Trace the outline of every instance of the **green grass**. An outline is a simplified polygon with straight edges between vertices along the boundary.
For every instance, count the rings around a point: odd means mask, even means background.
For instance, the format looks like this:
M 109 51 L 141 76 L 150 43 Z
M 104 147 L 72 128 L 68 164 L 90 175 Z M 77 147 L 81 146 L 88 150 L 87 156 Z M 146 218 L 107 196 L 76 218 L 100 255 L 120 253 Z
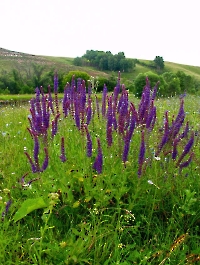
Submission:
M 41 265 L 84 264 L 191 264 L 191 260 L 197 258 L 200 252 L 199 237 L 200 212 L 199 207 L 200 189 L 199 158 L 200 152 L 198 135 L 195 139 L 195 144 L 194 148 L 195 158 L 191 164 L 180 173 L 173 160 L 167 159 L 164 155 L 160 155 L 160 160 L 153 159 L 151 165 L 147 167 L 141 178 L 137 176 L 140 139 L 140 127 L 136 128 L 134 134 L 126 167 L 121 161 L 122 141 L 117 132 L 113 132 L 113 145 L 108 148 L 106 140 L 106 122 L 102 117 L 98 118 L 96 111 L 88 128 L 90 132 L 93 144 L 93 154 L 90 158 L 86 156 L 86 137 L 77 128 L 71 115 L 66 118 L 61 114 L 58 126 L 58 132 L 52 140 L 50 128 L 48 134 L 49 165 L 45 171 L 40 173 L 32 173 L 29 163 L 24 153 L 25 150 L 33 157 L 34 143 L 26 127 L 30 127 L 28 120 L 29 107 L 23 105 L 16 107 L 9 106 L 0 108 L 0 209 L 2 213 L 5 209 L 5 203 L 11 199 L 12 203 L 8 213 L 0 222 L 0 259 L 2 264 L 37 264 Z M 159 130 L 163 124 L 164 113 L 168 109 L 170 124 L 173 117 L 177 115 L 180 102 L 179 98 L 158 99 L 154 102 L 157 108 L 157 121 L 154 129 L 148 137 L 148 150 L 155 150 L 161 136 Z M 199 98 L 192 96 L 186 96 L 185 101 L 186 121 L 190 122 L 191 129 L 199 133 Z M 92 168 L 97 152 L 96 137 L 100 138 L 103 151 L 103 174 L 97 174 Z M 62 164 L 59 158 L 61 137 L 65 137 L 65 144 L 67 161 Z M 44 139 L 40 136 L 39 140 L 40 146 L 39 161 L 42 165 L 44 158 Z M 20 179 L 26 174 L 25 185 L 29 180 L 38 179 L 29 186 L 20 184 Z M 130 95 L 130 100 L 138 109 L 138 100 Z M 95 99 L 93 94 L 92 101 L 95 108 Z M 16 221 L 16 212 L 21 215 Z

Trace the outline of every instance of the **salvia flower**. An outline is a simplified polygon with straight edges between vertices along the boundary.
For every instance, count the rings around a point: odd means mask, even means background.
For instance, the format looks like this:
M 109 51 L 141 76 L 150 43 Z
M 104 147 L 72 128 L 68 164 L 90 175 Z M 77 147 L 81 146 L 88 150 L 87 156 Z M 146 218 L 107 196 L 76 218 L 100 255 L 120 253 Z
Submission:
M 127 160 L 130 147 L 130 144 L 129 137 L 126 137 L 125 141 L 124 148 L 122 156 L 122 161 L 125 163 Z
M 151 100 L 154 100 L 156 97 L 158 86 L 160 82 L 158 81 L 155 86 L 152 93 Z
M 186 144 L 182 153 L 178 160 L 177 165 L 178 166 L 179 166 L 184 157 L 189 153 L 194 143 L 194 132 L 192 132 L 192 134 L 187 144 Z
M 172 155 L 172 159 L 175 160 L 178 154 L 177 147 L 177 146 L 179 142 L 179 138 L 176 138 L 173 143 Z
M 37 135 L 34 135 L 34 159 L 37 170 L 39 170 L 39 156 L 38 158 L 39 152 L 39 146 L 40 148 L 39 144 L 38 137 Z
M 54 90 L 55 98 L 56 110 L 57 114 L 59 114 L 59 110 L 58 95 L 58 76 L 57 71 L 54 76 Z
M 193 151 L 190 155 L 188 160 L 184 162 L 183 162 L 179 165 L 180 171 L 184 168 L 189 166 L 189 165 L 191 162 L 194 155 Z
M 25 154 L 27 157 L 31 166 L 32 172 L 35 173 L 37 172 L 37 168 L 35 164 L 32 159 L 28 153 L 29 152 L 25 152 Z
M 44 148 L 45 158 L 43 164 L 40 171 L 42 172 L 42 171 L 46 170 L 47 166 L 48 167 L 49 160 L 48 149 L 46 147 Z
M 96 107 L 98 120 L 100 117 L 100 112 L 99 101 L 97 97 L 97 95 L 95 95 L 96 103 Z M 94 114 L 94 113 L 93 112 L 93 114 Z
M 106 103 L 107 93 L 107 89 L 106 85 L 104 85 L 102 99 L 102 116 L 105 117 L 106 115 Z
M 10 200 L 6 202 L 5 211 L 3 211 L 2 216 L 3 217 L 7 215 L 10 207 L 12 203 L 12 202 L 11 198 Z
M 48 87 L 48 106 L 50 109 L 53 115 L 54 115 L 54 114 L 53 99 L 51 93 L 51 88 L 49 84 Z
M 87 140 L 87 156 L 90 157 L 92 156 L 92 142 L 90 134 L 88 128 L 87 124 L 84 125 L 85 128 Z
M 90 97 L 88 100 L 87 113 L 87 117 L 86 121 L 87 125 L 89 125 L 91 120 L 92 114 L 92 106 L 91 108 L 92 101 Z
M 100 174 L 102 173 L 103 161 L 103 157 L 101 145 L 100 140 L 101 139 L 97 138 L 98 147 L 98 151 L 97 156 L 93 165 L 93 168 L 98 172 L 96 173 Z
M 145 148 L 146 150 L 145 146 L 144 133 L 144 131 L 142 131 L 141 134 L 141 139 L 140 150 L 138 160 L 139 167 L 138 170 L 138 177 L 141 177 L 142 171 L 142 167 L 144 162 L 145 154 Z
M 107 142 L 108 146 L 111 146 L 112 144 L 112 124 L 113 120 L 112 105 L 112 97 L 111 95 L 108 99 L 108 103 L 107 116 L 107 127 L 106 131 L 107 135 Z
M 79 106 L 79 102 L 77 98 L 76 98 L 74 102 L 75 110 L 75 115 L 74 113 L 75 117 L 75 122 L 78 129 L 80 130 L 81 126 L 80 121 L 80 115 Z
M 52 122 L 52 138 L 57 134 L 58 128 L 58 120 L 60 116 L 60 114 L 57 114 Z

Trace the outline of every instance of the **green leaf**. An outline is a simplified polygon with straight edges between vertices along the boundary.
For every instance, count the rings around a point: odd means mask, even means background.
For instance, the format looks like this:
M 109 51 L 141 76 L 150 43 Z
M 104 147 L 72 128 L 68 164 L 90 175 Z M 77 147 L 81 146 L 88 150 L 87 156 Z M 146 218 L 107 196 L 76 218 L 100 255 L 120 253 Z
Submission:
M 16 222 L 23 218 L 28 214 L 37 209 L 39 209 L 47 207 L 47 205 L 44 201 L 43 198 L 39 197 L 41 198 L 29 199 L 28 199 L 22 203 L 21 207 L 19 209 L 15 214 L 13 219 L 15 223 Z

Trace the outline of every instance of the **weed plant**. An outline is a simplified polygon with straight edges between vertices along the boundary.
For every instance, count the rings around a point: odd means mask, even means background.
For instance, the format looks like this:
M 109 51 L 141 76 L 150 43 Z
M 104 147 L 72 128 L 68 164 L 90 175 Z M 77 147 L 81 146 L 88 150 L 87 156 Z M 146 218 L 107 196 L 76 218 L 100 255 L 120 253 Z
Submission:
M 30 103 L 30 109 L 25 106 L 17 107 L 1 107 L 0 112 L 0 206 L 1 213 L 0 248 L 0 264 L 53 264 L 180 264 L 198 264 L 200 257 L 200 232 L 199 228 L 200 222 L 200 180 L 199 165 L 200 161 L 199 130 L 199 99 L 191 96 L 162 99 L 156 99 L 156 87 L 151 89 L 148 79 L 140 101 L 128 94 L 124 86 L 120 84 L 120 75 L 112 95 L 108 94 L 105 86 L 101 97 L 96 95 L 92 83 L 86 89 L 84 80 L 74 81 L 66 86 L 62 102 L 58 98 L 58 80 L 55 74 L 53 97 L 49 88 L 49 95 L 44 95 L 42 88 L 36 90 L 35 96 Z

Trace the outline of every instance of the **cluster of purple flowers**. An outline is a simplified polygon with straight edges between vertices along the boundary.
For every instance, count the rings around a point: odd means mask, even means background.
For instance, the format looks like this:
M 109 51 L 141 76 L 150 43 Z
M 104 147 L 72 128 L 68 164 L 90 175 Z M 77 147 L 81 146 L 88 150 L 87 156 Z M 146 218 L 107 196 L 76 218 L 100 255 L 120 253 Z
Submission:
M 155 155 L 157 158 L 162 152 L 165 156 L 171 154 L 171 158 L 176 162 L 176 167 L 179 167 L 181 171 L 181 169 L 188 166 L 192 160 L 194 153 L 191 151 L 194 144 L 194 132 L 192 131 L 189 138 L 189 135 L 188 137 L 189 131 L 189 123 L 188 121 L 184 127 L 184 123 L 185 117 L 184 105 L 184 101 L 181 97 L 180 102 L 180 106 L 179 111 L 175 120 L 172 120 L 171 126 L 169 122 L 168 112 L 165 113 L 165 118 L 163 128 L 160 129 L 163 133 L 160 143 L 158 145 Z M 189 154 L 189 158 L 185 161 L 183 163 L 183 159 Z M 178 151 L 178 149 L 182 150 L 183 149 L 182 153 Z M 183 142 L 187 142 L 186 143 L 183 147 Z
M 36 88 L 35 93 L 35 98 L 32 98 L 30 102 L 30 114 L 28 118 L 30 124 L 30 128 L 28 130 L 34 142 L 33 155 L 33 159 L 28 152 L 25 152 L 31 167 L 33 173 L 40 172 L 44 171 L 47 167 L 49 162 L 48 147 L 48 132 L 51 131 L 51 135 L 52 139 L 57 133 L 58 129 L 58 122 L 60 115 L 59 109 L 58 94 L 58 77 L 56 72 L 54 79 L 54 88 L 55 100 L 53 100 L 51 93 L 51 89 L 48 85 L 48 94 L 44 96 L 43 87 Z M 44 154 L 44 161 L 41 167 L 39 162 L 40 144 L 41 140 L 45 148 L 43 148 Z M 50 119 L 51 113 L 54 117 L 50 123 Z M 56 108 L 56 112 L 54 109 L 54 104 L 55 102 Z
M 90 134 L 90 124 L 97 110 L 97 118 L 106 124 L 106 139 L 107 147 L 110 148 L 113 144 L 113 133 L 117 134 L 122 148 L 120 154 L 122 161 L 125 165 L 129 155 L 129 152 L 133 138 L 134 132 L 136 128 L 141 132 L 141 138 L 140 147 L 138 153 L 138 177 L 141 177 L 144 169 L 143 166 L 145 161 L 145 154 L 148 147 L 148 140 L 154 128 L 156 121 L 156 108 L 154 104 L 159 83 L 159 81 L 152 90 L 149 81 L 146 77 L 146 82 L 138 108 L 138 110 L 129 100 L 129 94 L 124 85 L 120 85 L 120 72 L 117 83 L 112 94 L 108 94 L 106 84 L 103 88 L 101 108 L 101 113 L 97 95 L 93 99 L 91 83 L 88 83 L 88 89 L 86 89 L 85 81 L 78 78 L 76 83 L 73 76 L 71 84 L 67 84 L 64 90 L 64 96 L 62 102 L 63 117 L 67 118 L 69 115 L 73 117 L 76 127 L 85 138 L 86 142 L 86 151 L 87 157 L 92 157 L 92 138 Z M 60 116 L 58 97 L 58 76 L 56 72 L 54 79 L 54 88 L 55 100 L 52 99 L 51 92 L 49 87 L 49 94 L 45 96 L 42 89 L 36 89 L 36 98 L 31 100 L 30 116 L 29 118 L 30 126 L 29 130 L 34 142 L 33 160 L 27 152 L 25 153 L 30 163 L 33 172 L 40 172 L 46 170 L 48 163 L 48 144 L 44 148 L 45 158 L 41 167 L 39 163 L 39 138 L 47 139 L 48 131 L 51 130 L 51 138 L 53 139 L 58 130 L 58 123 Z M 182 144 L 182 140 L 188 138 L 189 126 L 187 122 L 183 130 L 185 116 L 183 99 L 181 97 L 179 113 L 176 118 L 169 124 L 168 112 L 165 113 L 165 120 L 162 130 L 163 134 L 155 152 L 155 156 L 159 156 L 162 152 L 165 155 L 170 153 L 173 160 L 180 169 L 189 165 L 193 157 L 192 148 L 194 141 L 194 133 L 192 133 L 184 147 L 183 152 L 179 154 L 179 148 Z M 97 155 L 93 167 L 98 174 L 102 173 L 103 153 L 99 137 L 98 140 Z M 64 137 L 61 137 L 61 145 L 60 158 L 63 163 L 67 160 L 65 152 Z M 53 119 L 50 123 L 50 115 L 53 114 Z M 95 100 L 96 101 L 96 111 L 95 109 Z M 188 156 L 187 160 L 183 159 Z

